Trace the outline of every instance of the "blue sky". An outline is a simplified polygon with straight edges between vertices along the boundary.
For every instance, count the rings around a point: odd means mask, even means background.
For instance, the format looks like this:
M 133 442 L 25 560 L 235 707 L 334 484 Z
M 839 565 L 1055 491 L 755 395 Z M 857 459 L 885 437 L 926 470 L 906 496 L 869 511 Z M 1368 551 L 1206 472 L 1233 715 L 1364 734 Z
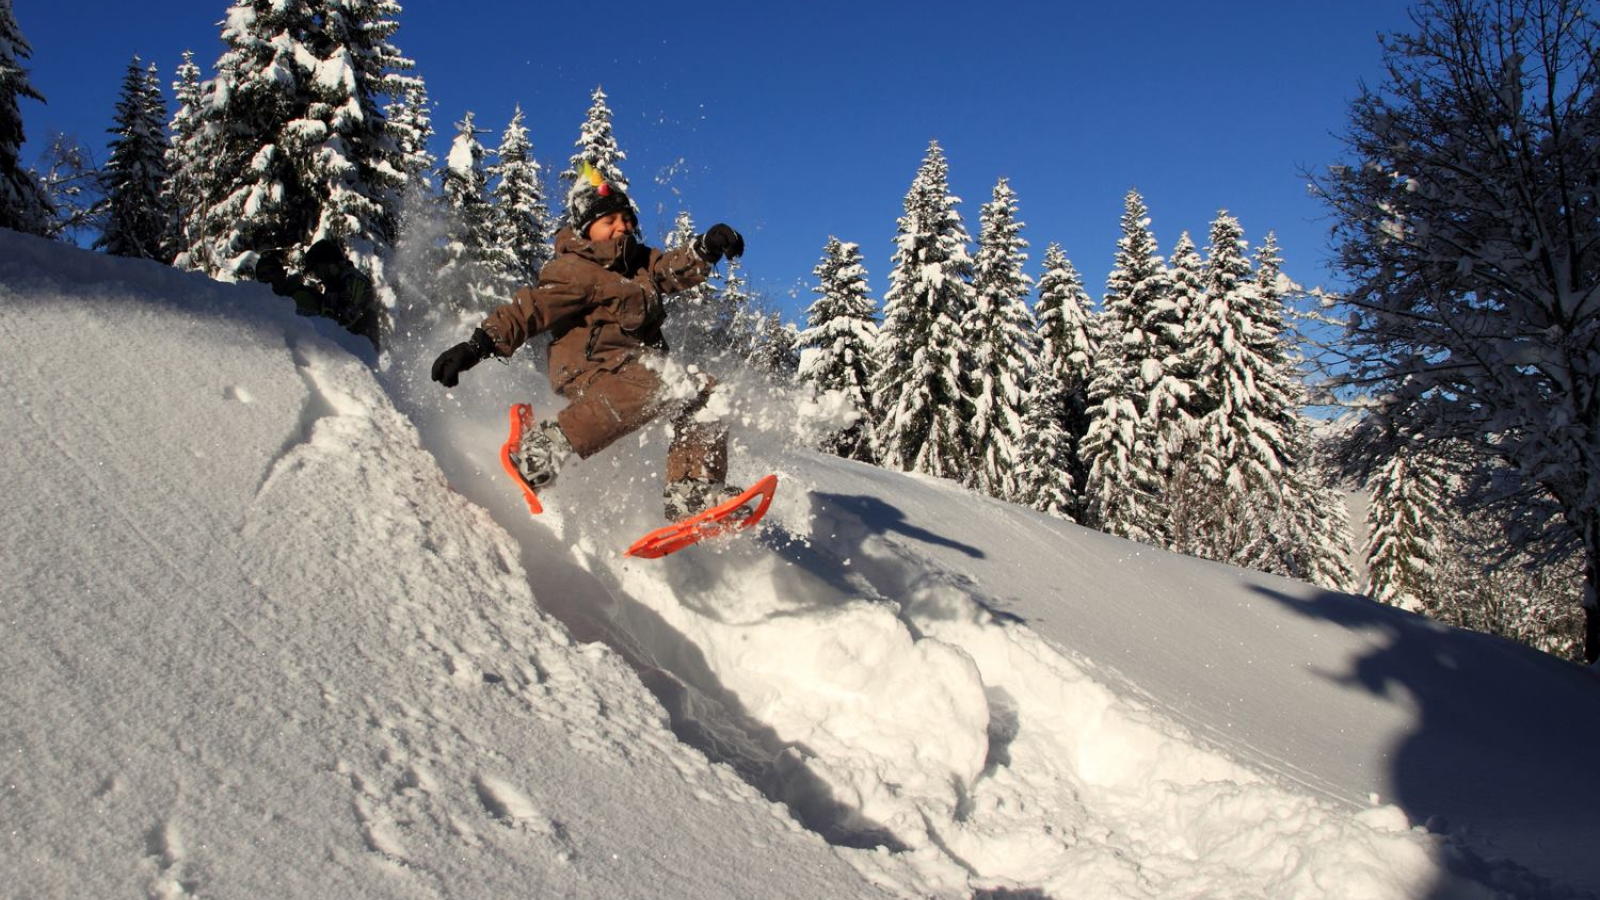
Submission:
M 525 110 L 536 156 L 564 166 L 596 84 L 607 91 L 632 190 L 651 236 L 666 231 L 677 208 L 688 208 L 702 228 L 724 220 L 746 233 L 749 277 L 793 319 L 810 303 L 811 271 L 829 234 L 861 244 L 874 295 L 885 290 L 900 204 L 931 139 L 945 147 L 964 218 L 976 238 L 978 211 L 1002 175 L 1016 191 L 1035 278 L 1046 244 L 1060 241 L 1097 298 L 1112 262 L 1124 194 L 1136 186 L 1146 198 L 1164 254 L 1186 229 L 1203 249 L 1207 225 L 1222 207 L 1240 219 L 1253 245 L 1269 229 L 1278 233 L 1290 275 L 1307 284 L 1329 283 L 1326 211 L 1308 195 L 1303 173 L 1336 161 L 1350 98 L 1380 71 L 1376 34 L 1408 27 L 1402 0 L 1350 0 L 1335 7 L 1267 0 L 1218 3 L 938 2 L 904 3 L 607 3 L 595 5 L 404 0 L 396 42 L 429 84 L 441 157 L 461 113 L 472 110 L 492 147 L 518 102 Z M 207 78 L 221 48 L 217 25 L 230 5 L 224 0 L 23 2 L 15 4 L 19 24 L 33 47 L 30 78 L 49 103 L 23 102 L 30 161 L 51 130 L 76 135 L 102 156 L 121 78 L 131 55 L 156 63 L 166 84 L 185 49 L 192 49 Z

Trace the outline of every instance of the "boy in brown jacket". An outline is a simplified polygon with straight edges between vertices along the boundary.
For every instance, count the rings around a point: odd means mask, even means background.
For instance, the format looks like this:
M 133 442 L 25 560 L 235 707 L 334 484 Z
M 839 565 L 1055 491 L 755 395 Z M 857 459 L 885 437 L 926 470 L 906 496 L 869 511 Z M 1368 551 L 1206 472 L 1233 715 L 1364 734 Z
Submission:
M 460 373 L 491 356 L 508 357 L 532 336 L 550 331 L 549 373 L 553 389 L 569 402 L 554 419 L 539 422 L 524 430 L 519 451 L 511 454 L 526 482 L 537 491 L 550 487 L 570 453 L 585 459 L 667 411 L 674 411 L 674 433 L 668 453 L 664 508 L 669 521 L 681 520 L 741 491 L 725 484 L 727 465 L 726 430 L 719 422 L 696 421 L 716 381 L 706 376 L 691 402 L 672 401 L 654 362 L 668 352 L 661 328 L 666 315 L 663 297 L 703 284 L 716 262 L 743 254 L 743 238 L 727 225 L 717 224 L 688 244 L 665 252 L 637 243 L 638 222 L 630 198 L 587 165 L 568 195 L 567 226 L 556 235 L 556 257 L 541 270 L 537 286 L 520 288 L 513 301 L 492 311 L 468 340 L 445 351 L 433 364 L 432 378 L 447 387 L 457 386 Z

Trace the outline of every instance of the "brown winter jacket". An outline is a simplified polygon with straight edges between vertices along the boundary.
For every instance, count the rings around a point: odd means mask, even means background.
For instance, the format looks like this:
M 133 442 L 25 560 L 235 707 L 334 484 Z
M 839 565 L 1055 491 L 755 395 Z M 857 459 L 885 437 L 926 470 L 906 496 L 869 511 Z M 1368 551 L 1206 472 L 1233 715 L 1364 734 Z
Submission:
M 664 252 L 630 240 L 591 242 L 569 229 L 562 229 L 556 237 L 556 257 L 541 269 L 538 286 L 519 289 L 513 301 L 492 311 L 480 326 L 493 339 L 498 355 L 509 356 L 531 337 L 548 330 L 553 334 L 548 363 L 552 386 L 560 393 L 577 377 L 599 368 L 614 371 L 649 348 L 667 349 L 660 327 L 664 319 L 663 297 L 704 283 L 712 268 L 687 245 Z

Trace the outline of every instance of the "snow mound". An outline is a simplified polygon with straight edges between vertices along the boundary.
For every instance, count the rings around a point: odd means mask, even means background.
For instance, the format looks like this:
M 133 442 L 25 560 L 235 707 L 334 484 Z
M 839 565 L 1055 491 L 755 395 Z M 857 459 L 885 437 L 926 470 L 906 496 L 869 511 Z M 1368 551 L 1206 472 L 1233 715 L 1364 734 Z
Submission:
M 1297 583 L 1161 553 L 972 495 L 946 482 L 886 472 L 801 449 L 818 407 L 727 372 L 720 408 L 735 427 L 734 480 L 778 472 L 779 495 L 761 532 L 642 562 L 619 551 L 658 522 L 665 426 L 653 426 L 563 473 L 545 515 L 532 520 L 495 459 L 511 401 L 554 409 L 534 352 L 473 370 L 448 394 L 426 380 L 426 364 L 471 325 L 407 322 L 381 367 L 354 340 L 301 318 L 271 294 L 0 232 L 0 340 L 19 351 L 0 372 L 6 457 L 0 523 L 13 536 L 0 560 L 7 636 L 1 852 L 28 896 L 345 896 L 1326 898 L 1569 897 L 1600 889 L 1584 852 L 1596 835 L 1585 805 L 1600 786 L 1584 760 L 1600 735 L 1600 699 L 1591 674 L 1515 646 Z

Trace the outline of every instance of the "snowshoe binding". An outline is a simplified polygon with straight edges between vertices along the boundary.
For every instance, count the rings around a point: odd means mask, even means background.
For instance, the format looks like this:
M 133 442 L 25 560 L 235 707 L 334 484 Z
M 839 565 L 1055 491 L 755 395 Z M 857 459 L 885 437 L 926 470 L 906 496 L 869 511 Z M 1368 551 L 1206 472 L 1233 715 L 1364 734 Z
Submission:
M 510 407 L 510 433 L 501 450 L 502 465 L 523 490 L 531 512 L 536 514 L 542 512 L 542 506 L 537 498 L 537 491 L 547 489 L 554 484 L 561 467 L 573 450 L 555 421 L 534 422 L 531 405 L 517 404 Z

